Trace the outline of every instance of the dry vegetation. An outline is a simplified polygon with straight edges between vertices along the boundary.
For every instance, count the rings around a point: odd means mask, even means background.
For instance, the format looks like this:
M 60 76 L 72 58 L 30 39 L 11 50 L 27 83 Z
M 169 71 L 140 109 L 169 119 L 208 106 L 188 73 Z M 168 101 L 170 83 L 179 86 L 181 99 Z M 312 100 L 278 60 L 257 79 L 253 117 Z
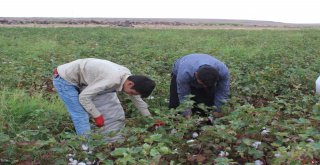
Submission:
M 251 30 L 258 29 L 290 29 L 313 28 L 319 28 L 320 24 L 291 24 L 278 22 L 264 21 L 240 20 L 234 20 L 212 19 L 169 19 L 161 18 L 163 19 L 134 18 L 18 18 L 0 17 L 0 27 L 66 27 L 118 27 L 141 28 L 147 28 L 164 29 L 168 28 L 181 29 L 253 29 Z

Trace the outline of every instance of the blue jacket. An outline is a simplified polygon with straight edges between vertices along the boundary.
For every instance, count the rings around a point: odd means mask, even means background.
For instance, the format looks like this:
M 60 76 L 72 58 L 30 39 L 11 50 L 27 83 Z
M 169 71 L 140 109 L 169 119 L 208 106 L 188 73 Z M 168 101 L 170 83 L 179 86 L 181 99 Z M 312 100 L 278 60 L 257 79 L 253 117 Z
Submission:
M 173 74 L 177 76 L 177 91 L 180 103 L 185 99 L 185 96 L 190 94 L 190 84 L 194 77 L 194 73 L 197 71 L 200 66 L 205 65 L 210 65 L 218 71 L 220 77 L 217 83 L 216 89 L 214 93 L 214 104 L 217 108 L 217 111 L 221 111 L 221 107 L 224 102 L 228 99 L 230 82 L 229 76 L 229 72 L 227 67 L 224 63 L 213 57 L 209 55 L 205 54 L 191 54 L 184 56 L 175 61 L 173 68 Z

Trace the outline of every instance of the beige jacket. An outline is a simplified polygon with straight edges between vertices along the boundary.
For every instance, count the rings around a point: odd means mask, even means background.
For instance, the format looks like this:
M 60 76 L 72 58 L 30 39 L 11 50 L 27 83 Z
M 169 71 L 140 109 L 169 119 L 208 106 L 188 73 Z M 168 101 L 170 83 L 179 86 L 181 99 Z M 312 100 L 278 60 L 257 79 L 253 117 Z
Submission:
M 101 93 L 108 92 L 122 91 L 122 88 L 125 81 L 132 73 L 125 67 L 106 60 L 97 59 L 93 58 L 87 58 L 85 59 L 79 59 L 72 62 L 61 65 L 57 68 L 59 74 L 62 78 L 80 88 L 84 88 L 79 95 L 79 100 L 85 110 L 89 113 L 95 118 L 101 115 L 95 106 L 92 101 L 93 97 Z M 146 116 L 150 116 L 150 113 L 148 109 L 148 105 L 143 101 L 139 95 L 134 96 L 129 96 L 142 115 Z

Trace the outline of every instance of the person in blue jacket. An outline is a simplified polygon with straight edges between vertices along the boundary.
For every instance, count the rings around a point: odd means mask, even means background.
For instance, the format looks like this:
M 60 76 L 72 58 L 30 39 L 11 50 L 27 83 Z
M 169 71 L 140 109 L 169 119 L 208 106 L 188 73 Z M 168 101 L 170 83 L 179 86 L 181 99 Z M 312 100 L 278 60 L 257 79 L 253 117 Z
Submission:
M 189 54 L 178 59 L 174 62 L 171 78 L 170 91 L 169 108 L 175 108 L 179 106 L 181 102 L 185 100 L 187 95 L 193 95 L 192 99 L 195 103 L 192 109 L 192 113 L 190 112 L 183 112 L 184 116 L 189 116 L 193 113 L 199 113 L 200 116 L 209 116 L 206 112 L 197 107 L 196 105 L 202 103 L 209 107 L 213 107 L 215 116 L 221 114 L 221 107 L 226 100 L 228 100 L 230 81 L 229 71 L 226 65 L 222 62 L 210 55 L 206 54 Z

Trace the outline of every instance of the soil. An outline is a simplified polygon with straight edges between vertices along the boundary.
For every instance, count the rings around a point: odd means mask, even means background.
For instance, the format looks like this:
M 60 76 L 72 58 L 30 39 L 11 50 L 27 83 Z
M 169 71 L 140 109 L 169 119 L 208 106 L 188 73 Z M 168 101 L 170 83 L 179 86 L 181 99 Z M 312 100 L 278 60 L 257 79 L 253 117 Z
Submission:
M 33 18 L 25 17 L 26 18 L 18 17 L 0 17 L 0 27 L 67 27 L 116 27 L 139 28 L 164 29 L 249 29 L 256 30 L 269 29 L 273 30 L 282 29 L 288 30 L 293 29 L 293 30 L 305 28 L 320 28 L 320 24 L 291 24 L 278 22 L 266 21 L 239 20 L 210 19 L 167 19 L 163 18 L 159 19 L 139 18 L 53 18 L 37 17 Z

